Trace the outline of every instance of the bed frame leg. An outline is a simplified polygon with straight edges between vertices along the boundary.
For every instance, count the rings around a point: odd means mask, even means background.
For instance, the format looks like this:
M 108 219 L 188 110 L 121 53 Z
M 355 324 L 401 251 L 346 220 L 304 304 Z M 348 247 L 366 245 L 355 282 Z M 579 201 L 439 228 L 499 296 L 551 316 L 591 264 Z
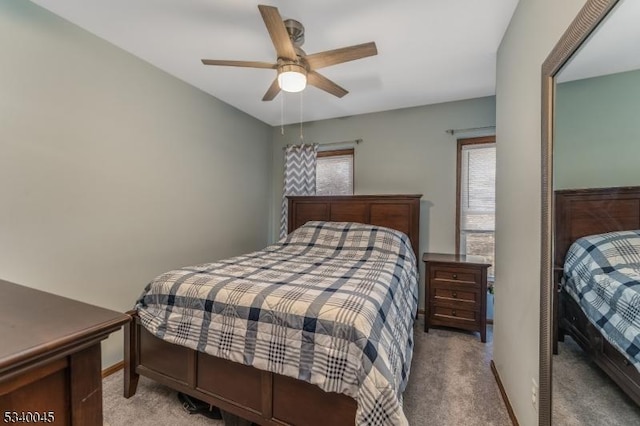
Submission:
M 125 325 L 124 330 L 124 390 L 123 394 L 125 398 L 129 398 L 136 394 L 139 376 L 135 371 L 137 363 L 137 341 L 137 326 L 135 313 L 127 312 L 131 317 L 131 321 Z

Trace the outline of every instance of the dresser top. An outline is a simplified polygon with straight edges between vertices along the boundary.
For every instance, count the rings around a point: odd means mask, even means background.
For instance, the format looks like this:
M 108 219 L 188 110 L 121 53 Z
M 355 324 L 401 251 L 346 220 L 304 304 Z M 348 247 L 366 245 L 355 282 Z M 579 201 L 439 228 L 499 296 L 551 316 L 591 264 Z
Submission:
M 423 254 L 422 260 L 425 262 L 444 263 L 459 263 L 490 267 L 492 265 L 486 262 L 481 256 L 464 255 L 460 255 L 440 253 L 427 253 L 429 252 Z
M 8 369 L 19 364 L 34 361 L 47 354 L 62 350 L 75 342 L 82 341 L 115 331 L 131 319 L 128 315 L 67 298 L 42 291 L 0 280 L 0 353 L 0 376 Z

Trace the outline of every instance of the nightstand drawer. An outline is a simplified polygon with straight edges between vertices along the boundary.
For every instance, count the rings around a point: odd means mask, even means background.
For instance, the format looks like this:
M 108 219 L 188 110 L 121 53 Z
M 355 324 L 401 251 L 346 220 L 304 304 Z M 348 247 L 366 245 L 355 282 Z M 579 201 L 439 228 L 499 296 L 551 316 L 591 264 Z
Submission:
M 437 301 L 458 302 L 465 303 L 470 303 L 474 304 L 479 302 L 479 292 L 460 290 L 453 289 L 449 287 L 434 287 L 434 300 Z
M 434 319 L 438 319 L 450 321 L 457 321 L 468 322 L 473 323 L 478 321 L 478 311 L 459 309 L 455 308 L 445 307 L 436 305 L 432 307 L 432 316 Z
M 460 284 L 475 285 L 480 283 L 481 277 L 477 271 L 459 268 L 451 268 L 435 267 L 433 270 L 433 280 L 437 281 L 454 282 Z

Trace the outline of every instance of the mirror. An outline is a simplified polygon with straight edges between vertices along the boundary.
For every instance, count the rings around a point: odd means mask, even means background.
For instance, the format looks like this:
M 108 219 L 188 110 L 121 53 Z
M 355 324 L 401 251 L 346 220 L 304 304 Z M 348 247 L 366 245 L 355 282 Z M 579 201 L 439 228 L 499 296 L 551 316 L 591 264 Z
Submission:
M 640 229 L 640 33 L 640 2 L 632 0 L 589 1 L 560 41 L 543 66 L 543 176 L 540 388 L 540 424 L 574 425 L 595 424 L 640 424 L 640 355 L 632 355 L 640 346 L 640 312 L 637 320 L 632 320 L 622 308 L 618 309 L 618 295 L 611 299 L 599 284 L 600 277 L 595 278 L 591 288 L 571 277 L 572 269 L 582 265 L 571 265 L 567 251 L 576 238 L 606 232 Z M 640 263 L 636 258 L 631 269 L 640 276 Z M 620 294 L 623 290 L 608 282 L 607 286 Z

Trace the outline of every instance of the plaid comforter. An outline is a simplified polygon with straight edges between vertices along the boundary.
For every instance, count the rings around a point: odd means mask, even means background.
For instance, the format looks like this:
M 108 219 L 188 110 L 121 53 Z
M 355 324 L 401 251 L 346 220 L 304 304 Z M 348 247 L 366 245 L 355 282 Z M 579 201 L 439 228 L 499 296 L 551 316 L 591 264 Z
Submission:
M 591 323 L 600 330 L 607 340 L 621 351 L 640 372 L 640 230 L 613 232 L 580 238 L 570 247 L 565 262 L 563 283 L 567 291 L 580 305 Z
M 417 308 L 418 295 L 416 259 L 407 236 L 391 229 L 353 223 L 310 222 L 277 243 L 260 251 L 217 262 L 170 271 L 159 276 L 146 287 L 136 306 L 143 325 L 152 333 L 163 340 L 233 361 L 312 383 L 326 391 L 346 394 L 358 401 L 356 423 L 360 425 L 406 425 L 401 396 L 407 384 L 413 348 L 412 328 Z

